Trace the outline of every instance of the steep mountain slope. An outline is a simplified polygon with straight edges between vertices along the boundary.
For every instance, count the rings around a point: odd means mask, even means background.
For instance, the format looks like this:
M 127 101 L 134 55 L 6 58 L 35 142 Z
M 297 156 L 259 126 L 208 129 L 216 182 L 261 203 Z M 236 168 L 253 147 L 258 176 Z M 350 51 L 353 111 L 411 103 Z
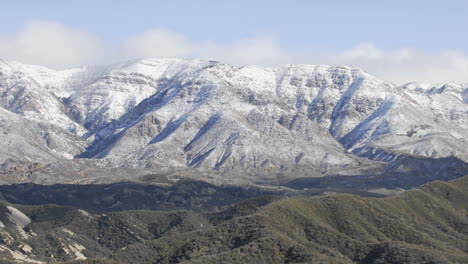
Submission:
M 330 195 L 319 197 L 301 197 L 284 199 L 269 196 L 244 201 L 223 211 L 203 214 L 186 211 L 157 212 L 153 211 L 128 211 L 104 214 L 94 214 L 69 207 L 51 206 L 21 206 L 2 203 L 0 207 L 0 236 L 4 242 L 0 247 L 0 256 L 4 261 L 13 260 L 29 263 L 54 262 L 90 259 L 104 259 L 113 260 L 117 263 L 466 263 L 468 259 L 468 180 L 468 176 L 449 182 L 433 182 L 419 189 L 406 192 L 395 197 L 381 198 L 366 198 L 350 195 Z
M 412 83 L 402 87 L 403 92 L 407 95 L 412 102 L 398 105 L 400 110 L 397 115 L 391 118 L 395 118 L 392 132 L 377 140 L 376 145 L 389 151 L 393 152 L 413 154 L 428 157 L 442 157 L 452 155 L 458 156 L 466 161 L 466 153 L 467 135 L 468 102 L 466 96 L 468 89 L 468 84 L 459 84 L 449 83 L 442 85 L 430 86 L 423 84 L 418 84 Z M 451 131 L 444 130 L 444 126 L 446 128 L 450 127 Z
M 0 64 L 0 98 L 2 107 L 29 120 L 41 121 L 62 129 L 58 134 L 71 134 L 78 138 L 80 150 L 84 143 L 86 149 L 78 152 L 74 144 L 62 144 L 59 149 L 45 148 L 42 156 L 59 153 L 62 159 L 78 158 L 99 159 L 109 166 L 180 170 L 192 168 L 222 175 L 235 175 L 248 181 L 255 180 L 268 181 L 282 178 L 331 175 L 355 175 L 381 171 L 386 165 L 378 161 L 393 162 L 401 156 L 418 156 L 436 158 L 453 156 L 468 162 L 467 121 L 468 114 L 467 85 L 453 84 L 430 88 L 420 84 L 411 84 L 401 87 L 385 82 L 357 68 L 338 66 L 290 65 L 273 68 L 250 66 L 239 67 L 211 61 L 171 59 L 146 59 L 101 67 L 89 67 L 60 71 L 16 63 Z M 42 132 L 35 123 L 31 121 L 32 131 Z
M 17 161 L 47 163 L 62 160 L 65 158 L 73 158 L 73 156 L 83 151 L 89 143 L 85 139 L 50 122 L 25 117 L 6 110 L 0 107 L 0 141 L 1 149 L 0 153 L 1 167 L 8 167 L 9 161 L 13 164 Z
M 67 115 L 67 111 L 62 101 L 62 96 L 66 96 L 68 91 L 67 83 L 70 78 L 79 71 L 78 69 L 60 72 L 57 72 L 43 67 L 26 65 L 12 62 L 8 64 L 0 63 L 0 90 L 1 94 L 0 101 L 0 106 L 7 110 L 31 119 L 44 121 L 63 128 L 78 135 L 84 134 L 85 130 L 81 125 L 75 122 Z

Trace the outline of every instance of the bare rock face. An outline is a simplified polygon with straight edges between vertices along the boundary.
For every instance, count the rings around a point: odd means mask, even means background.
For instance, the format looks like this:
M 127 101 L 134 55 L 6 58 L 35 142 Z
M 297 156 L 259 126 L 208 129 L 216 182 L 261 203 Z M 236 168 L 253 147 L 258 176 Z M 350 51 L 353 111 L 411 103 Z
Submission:
M 141 168 L 164 171 L 194 171 L 215 178 L 225 174 L 225 181 L 245 180 L 266 182 L 288 178 L 330 175 L 355 175 L 367 170 L 378 170 L 402 156 L 417 156 L 435 158 L 453 156 L 468 162 L 468 84 L 431 85 L 412 83 L 400 87 L 381 80 L 357 68 L 341 66 L 287 65 L 274 68 L 251 66 L 238 67 L 211 61 L 171 59 L 146 59 L 102 67 L 88 67 L 59 71 L 12 62 L 0 65 L 0 164 L 19 162 L 38 162 L 80 167 L 85 162 L 125 168 Z

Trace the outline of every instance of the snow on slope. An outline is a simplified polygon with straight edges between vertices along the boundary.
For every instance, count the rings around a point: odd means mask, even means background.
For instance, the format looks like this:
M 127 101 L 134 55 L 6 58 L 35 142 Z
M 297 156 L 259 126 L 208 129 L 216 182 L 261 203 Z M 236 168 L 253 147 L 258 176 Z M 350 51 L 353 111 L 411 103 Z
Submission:
M 20 115 L 8 111 L 0 107 L 0 168 L 9 162 L 20 161 L 37 162 L 46 163 L 63 159 L 71 159 L 85 149 L 89 143 L 84 139 L 77 135 L 65 130 L 59 126 L 52 124 L 48 122 L 35 119 L 30 119 Z
M 79 135 L 84 134 L 86 130 L 67 115 L 67 111 L 60 96 L 67 92 L 67 86 L 63 85 L 73 74 L 70 73 L 76 70 L 60 72 L 47 69 L 43 67 L 24 65 L 12 62 L 7 65 L 0 63 L 0 106 L 7 110 L 35 120 L 46 121 Z
M 27 118 L 47 122 L 81 138 L 88 148 L 77 157 L 107 159 L 118 164 L 132 164 L 145 167 L 159 166 L 190 167 L 228 171 L 241 168 L 256 172 L 284 171 L 293 168 L 329 174 L 374 164 L 366 159 L 390 161 L 401 155 L 419 155 L 429 157 L 442 157 L 452 155 L 468 161 L 468 85 L 450 84 L 435 86 L 414 83 L 399 87 L 379 79 L 357 68 L 342 66 L 287 65 L 275 68 L 252 66 L 237 67 L 217 62 L 175 59 L 146 59 L 99 67 L 86 67 L 62 71 L 54 71 L 42 67 L 10 63 L 0 66 L 0 98 L 3 108 Z M 76 147 L 68 145 L 68 156 L 77 154 Z
M 157 92 L 161 83 L 166 82 L 178 74 L 202 67 L 208 63 L 200 61 L 185 61 L 178 59 L 165 59 L 163 60 L 143 60 L 131 63 L 125 63 L 114 65 L 90 84 L 80 87 L 69 99 L 69 105 L 74 116 L 77 121 L 84 124 L 87 128 L 93 131 L 101 128 L 110 121 L 115 120 L 147 98 Z

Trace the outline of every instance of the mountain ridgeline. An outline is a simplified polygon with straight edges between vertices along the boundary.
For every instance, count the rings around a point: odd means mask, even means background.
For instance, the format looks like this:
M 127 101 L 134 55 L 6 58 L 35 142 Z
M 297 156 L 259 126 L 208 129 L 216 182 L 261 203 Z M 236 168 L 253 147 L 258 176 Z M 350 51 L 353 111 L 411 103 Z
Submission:
M 146 59 L 105 66 L 84 67 L 59 71 L 14 62 L 0 63 L 0 167 L 3 183 L 33 182 L 39 184 L 111 183 L 121 181 L 138 181 L 149 173 L 167 176 L 174 181 L 180 178 L 200 179 L 217 184 L 281 184 L 295 179 L 330 176 L 384 175 L 391 168 L 395 171 L 414 171 L 416 164 L 401 165 L 401 160 L 412 160 L 424 167 L 426 171 L 437 171 L 437 167 L 429 168 L 431 163 L 423 160 L 453 157 L 462 164 L 468 160 L 468 85 L 452 83 L 436 85 L 414 83 L 398 86 L 381 80 L 357 68 L 342 66 L 287 65 L 273 68 L 246 65 L 241 67 L 210 61 L 171 59 Z
M 211 61 L 158 58 L 138 60 L 110 65 L 84 67 L 58 71 L 42 67 L 0 60 L 0 263 L 367 263 L 468 263 L 468 88 L 468 84 L 456 83 L 437 84 L 411 83 L 400 86 L 381 80 L 358 68 L 345 66 L 307 65 L 286 65 L 277 67 L 237 66 Z
M 246 200 L 218 212 L 198 213 L 191 211 L 126 211 L 101 214 L 70 207 L 51 205 L 34 206 L 9 204 L 4 202 L 0 204 L 1 237 L 0 256 L 2 263 L 24 262 L 34 263 L 346 263 L 468 263 L 468 176 L 447 182 L 436 181 L 394 197 L 380 198 L 369 198 L 348 194 L 287 198 L 269 195 Z

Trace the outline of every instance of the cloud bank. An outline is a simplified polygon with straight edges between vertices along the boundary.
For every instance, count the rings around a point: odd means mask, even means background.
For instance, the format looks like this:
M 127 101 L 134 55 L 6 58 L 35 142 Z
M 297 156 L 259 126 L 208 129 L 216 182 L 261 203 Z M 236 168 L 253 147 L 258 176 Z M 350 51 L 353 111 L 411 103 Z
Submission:
M 400 84 L 412 81 L 431 82 L 468 82 L 468 56 L 463 52 L 450 50 L 431 53 L 409 48 L 403 48 L 392 50 L 384 50 L 371 43 L 363 42 L 347 50 L 324 54 L 316 53 L 311 51 L 300 54 L 288 51 L 281 47 L 278 37 L 267 35 L 261 35 L 235 41 L 231 43 L 218 43 L 211 41 L 194 41 L 176 32 L 161 28 L 151 29 L 137 35 L 129 36 L 126 40 L 111 47 L 95 34 L 76 28 L 69 27 L 55 22 L 35 20 L 27 22 L 22 29 L 14 34 L 0 36 L 0 58 L 7 60 L 15 60 L 25 63 L 41 65 L 58 69 L 68 68 L 81 65 L 106 63 L 145 57 L 173 57 L 211 59 L 239 65 L 247 64 L 274 65 L 289 63 L 328 64 L 338 65 L 342 64 L 357 66 L 383 79 Z
M 324 62 L 335 64 L 348 64 L 357 66 L 381 78 L 400 84 L 411 81 L 426 82 L 468 82 L 468 56 L 462 52 L 458 51 L 443 51 L 431 53 L 422 51 L 416 49 L 404 48 L 393 50 L 385 51 L 370 43 L 361 43 L 355 47 L 337 54 L 331 54 L 324 59 Z
M 82 64 L 93 63 L 97 63 L 105 47 L 102 40 L 93 34 L 79 29 L 68 27 L 58 23 L 46 21 L 28 21 L 20 31 L 12 35 L 0 35 L 0 57 L 6 60 L 15 60 L 25 63 L 36 64 L 56 68 L 67 68 Z

